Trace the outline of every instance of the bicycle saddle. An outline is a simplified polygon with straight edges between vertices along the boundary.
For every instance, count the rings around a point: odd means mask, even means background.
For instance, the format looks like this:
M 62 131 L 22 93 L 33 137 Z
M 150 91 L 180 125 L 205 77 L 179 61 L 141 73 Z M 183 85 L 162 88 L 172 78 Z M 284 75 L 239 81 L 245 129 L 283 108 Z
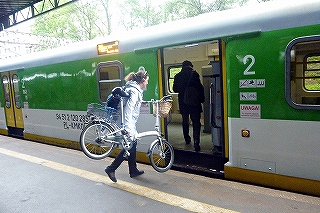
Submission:
M 112 90 L 112 94 L 115 96 L 128 97 L 131 95 L 129 94 L 128 93 L 124 91 L 122 87 L 116 87 Z

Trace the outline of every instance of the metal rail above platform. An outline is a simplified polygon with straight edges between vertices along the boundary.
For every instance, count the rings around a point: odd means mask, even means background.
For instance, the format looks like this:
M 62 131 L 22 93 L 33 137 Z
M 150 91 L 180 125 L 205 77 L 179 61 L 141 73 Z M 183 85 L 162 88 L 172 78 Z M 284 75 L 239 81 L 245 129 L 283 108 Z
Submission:
M 16 1 L 0 0 L 0 31 L 20 23 L 31 19 L 35 17 L 56 9 L 67 4 L 78 1 L 74 0 L 62 1 L 65 3 L 61 3 L 60 0 L 22 0 Z

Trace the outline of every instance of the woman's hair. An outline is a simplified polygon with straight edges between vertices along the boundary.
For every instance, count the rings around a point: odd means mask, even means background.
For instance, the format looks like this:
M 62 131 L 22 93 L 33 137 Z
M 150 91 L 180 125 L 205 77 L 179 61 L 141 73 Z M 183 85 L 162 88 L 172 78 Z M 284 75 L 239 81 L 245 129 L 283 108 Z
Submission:
M 123 79 L 127 82 L 130 81 L 134 81 L 138 83 L 139 84 L 147 79 L 149 76 L 147 72 L 143 66 L 140 66 L 137 72 L 135 73 L 136 72 L 131 72 Z

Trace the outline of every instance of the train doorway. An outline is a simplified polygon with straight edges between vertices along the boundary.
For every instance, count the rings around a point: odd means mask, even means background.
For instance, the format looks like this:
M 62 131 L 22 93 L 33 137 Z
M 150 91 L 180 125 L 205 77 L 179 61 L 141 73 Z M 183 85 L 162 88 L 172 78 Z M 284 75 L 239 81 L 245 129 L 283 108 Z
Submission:
M 4 100 L 4 104 L 5 118 L 8 131 L 8 135 L 19 137 L 23 137 L 23 131 L 24 127 L 22 110 L 20 94 L 19 83 L 20 82 L 18 76 L 17 71 L 13 71 L 9 72 L 5 72 L 1 73 L 2 87 L 3 94 Z
M 177 154 L 176 163 L 180 164 L 184 163 L 194 167 L 219 167 L 220 170 L 223 170 L 223 165 L 225 162 L 225 139 L 224 141 L 225 128 L 223 88 L 223 56 L 222 54 L 224 47 L 223 41 L 217 40 L 195 43 L 169 47 L 163 49 L 163 65 L 165 76 L 164 88 L 166 89 L 165 93 L 173 95 L 173 104 L 171 117 L 167 119 L 168 124 L 167 127 L 168 139 L 173 146 Z M 179 112 L 178 98 L 178 94 L 173 91 L 173 85 L 174 77 L 181 69 L 182 63 L 185 59 L 192 62 L 194 68 L 198 73 L 205 90 L 205 102 L 203 105 L 203 112 L 201 115 L 201 131 L 200 142 L 201 152 L 194 152 L 193 141 L 190 145 L 185 143 L 182 132 L 182 118 Z M 190 130 L 189 134 L 192 139 L 192 125 L 190 120 Z

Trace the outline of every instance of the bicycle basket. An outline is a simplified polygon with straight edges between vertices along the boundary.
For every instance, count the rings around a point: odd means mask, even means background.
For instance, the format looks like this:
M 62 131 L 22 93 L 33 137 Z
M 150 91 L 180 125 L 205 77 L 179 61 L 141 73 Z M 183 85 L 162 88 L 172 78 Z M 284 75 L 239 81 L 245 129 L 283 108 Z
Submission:
M 159 110 L 158 110 L 160 118 L 161 117 L 167 117 L 169 114 L 170 110 L 172 106 L 172 101 L 160 101 L 159 103 L 158 101 L 159 106 Z M 153 103 L 153 115 L 156 116 L 156 103 Z
M 96 103 L 90 103 L 92 104 L 88 104 L 87 109 L 87 116 L 95 116 L 101 119 L 103 119 L 110 120 L 115 109 L 111 108 L 112 107 L 107 107 L 104 105 Z

